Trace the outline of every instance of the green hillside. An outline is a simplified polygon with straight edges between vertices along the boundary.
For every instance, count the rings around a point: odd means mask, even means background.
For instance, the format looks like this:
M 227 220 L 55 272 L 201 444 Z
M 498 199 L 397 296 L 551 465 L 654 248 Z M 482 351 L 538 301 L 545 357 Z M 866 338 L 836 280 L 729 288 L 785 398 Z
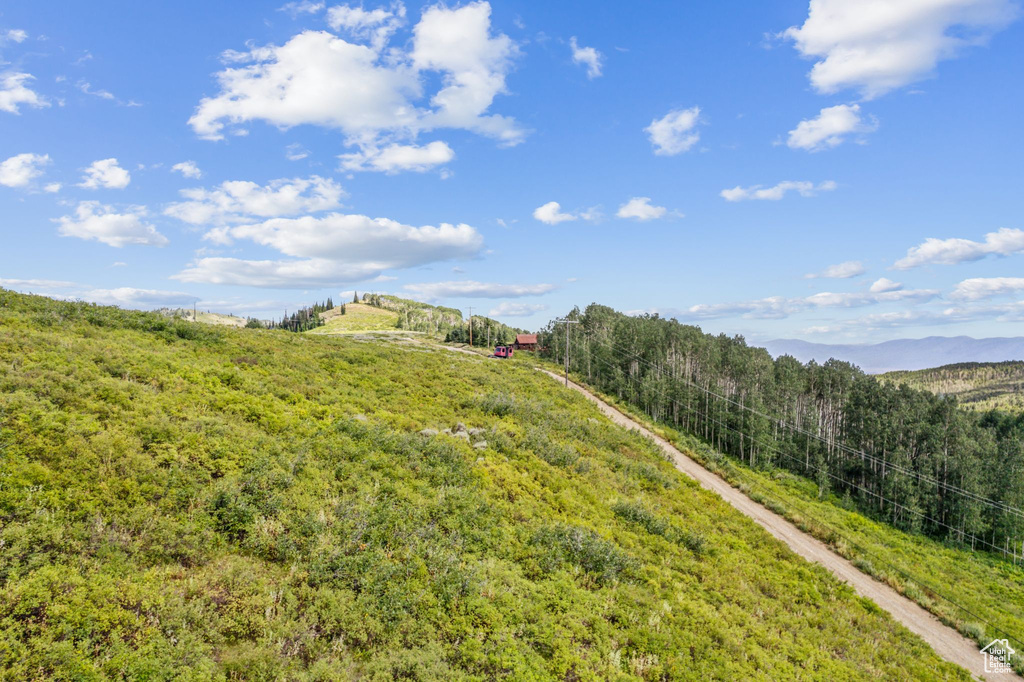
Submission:
M 322 326 L 309 330 L 307 334 L 342 334 L 372 331 L 393 331 L 397 329 L 399 313 L 359 303 L 349 303 L 344 305 L 344 314 L 341 305 L 320 316 L 325 322 Z
M 878 375 L 879 380 L 895 385 L 904 385 L 942 395 L 956 396 L 961 404 L 969 408 L 982 410 L 995 409 L 1024 413 L 1024 360 L 993 363 L 963 363 L 916 371 L 897 371 Z
M 373 680 L 608 679 L 969 679 L 885 614 L 815 565 L 806 563 L 724 502 L 683 477 L 642 437 L 615 427 L 586 400 L 532 369 L 526 358 L 498 362 L 433 346 L 203 325 L 149 314 L 0 292 L 0 668 L 3 679 Z

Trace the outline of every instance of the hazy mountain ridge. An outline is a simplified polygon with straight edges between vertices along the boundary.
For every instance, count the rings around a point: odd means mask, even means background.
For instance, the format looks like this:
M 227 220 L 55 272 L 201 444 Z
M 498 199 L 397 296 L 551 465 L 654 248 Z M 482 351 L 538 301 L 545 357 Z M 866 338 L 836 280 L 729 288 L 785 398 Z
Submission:
M 1024 360 L 1024 337 L 1000 337 L 977 339 L 965 336 L 950 337 L 933 336 L 920 339 L 898 339 L 875 344 L 830 344 L 814 343 L 796 339 L 776 339 L 763 344 L 772 356 L 790 355 L 802 362 L 815 361 L 821 363 L 833 358 L 853 363 L 868 373 L 874 374 L 902 370 L 917 370 L 968 362 L 1001 362 L 1013 360 Z

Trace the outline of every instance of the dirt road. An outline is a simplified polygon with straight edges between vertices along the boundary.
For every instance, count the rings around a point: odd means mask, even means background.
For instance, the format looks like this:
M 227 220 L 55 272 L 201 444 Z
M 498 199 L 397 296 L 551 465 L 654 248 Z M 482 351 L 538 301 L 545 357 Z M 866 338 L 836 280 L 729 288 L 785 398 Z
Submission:
M 850 562 L 837 554 L 822 542 L 800 530 L 786 519 L 755 502 L 716 475 L 708 471 L 667 442 L 575 383 L 569 382 L 570 387 L 580 392 L 597 405 L 615 423 L 626 428 L 637 430 L 654 440 L 672 459 L 679 470 L 695 479 L 703 487 L 716 493 L 740 511 L 764 527 L 767 531 L 805 559 L 821 564 L 839 578 L 853 587 L 857 593 L 870 599 L 907 628 L 925 640 L 941 657 L 966 669 L 974 676 L 990 680 L 1022 680 L 1019 676 L 1012 674 L 984 675 L 984 658 L 975 643 L 939 621 L 935 616 L 888 586 L 863 573 Z M 563 377 L 545 370 L 540 370 L 560 382 L 564 381 Z

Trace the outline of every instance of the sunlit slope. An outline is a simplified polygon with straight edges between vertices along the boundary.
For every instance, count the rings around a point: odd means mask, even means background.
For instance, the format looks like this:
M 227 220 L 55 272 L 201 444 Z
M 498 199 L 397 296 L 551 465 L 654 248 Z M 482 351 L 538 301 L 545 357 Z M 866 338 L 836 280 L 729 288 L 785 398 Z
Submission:
M 344 334 L 371 331 L 396 330 L 399 317 L 397 312 L 383 309 L 360 303 L 347 303 L 345 307 L 345 313 L 341 314 L 341 307 L 334 308 L 323 316 L 326 321 L 324 325 L 305 332 L 311 334 Z
M 798 559 L 751 522 L 677 473 L 648 441 L 613 426 L 585 400 L 520 362 L 491 360 L 413 344 L 219 327 L 0 292 L 0 678 L 17 679 L 651 679 L 967 679 L 917 639 L 815 566 Z M 456 427 L 465 424 L 465 437 L 418 432 Z
M 905 385 L 943 395 L 955 395 L 964 406 L 979 410 L 996 409 L 1013 412 L 1024 412 L 1024 361 L 1010 361 L 995 363 L 963 363 L 922 370 L 891 372 L 879 375 L 880 380 L 897 385 Z

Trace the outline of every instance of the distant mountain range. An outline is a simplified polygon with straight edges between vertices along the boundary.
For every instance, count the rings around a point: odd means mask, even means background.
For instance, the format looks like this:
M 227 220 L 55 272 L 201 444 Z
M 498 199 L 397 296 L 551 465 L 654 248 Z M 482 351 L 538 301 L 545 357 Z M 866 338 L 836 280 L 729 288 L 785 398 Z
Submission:
M 762 344 L 775 357 L 788 354 L 803 362 L 814 360 L 821 363 L 833 358 L 853 363 L 868 373 L 874 374 L 898 370 L 917 370 L 964 362 L 999 362 L 1013 360 L 1024 360 L 1024 337 L 993 338 L 975 339 L 967 336 L 949 337 L 932 336 L 920 339 L 899 339 L 876 344 L 822 344 L 793 339 L 778 339 Z

